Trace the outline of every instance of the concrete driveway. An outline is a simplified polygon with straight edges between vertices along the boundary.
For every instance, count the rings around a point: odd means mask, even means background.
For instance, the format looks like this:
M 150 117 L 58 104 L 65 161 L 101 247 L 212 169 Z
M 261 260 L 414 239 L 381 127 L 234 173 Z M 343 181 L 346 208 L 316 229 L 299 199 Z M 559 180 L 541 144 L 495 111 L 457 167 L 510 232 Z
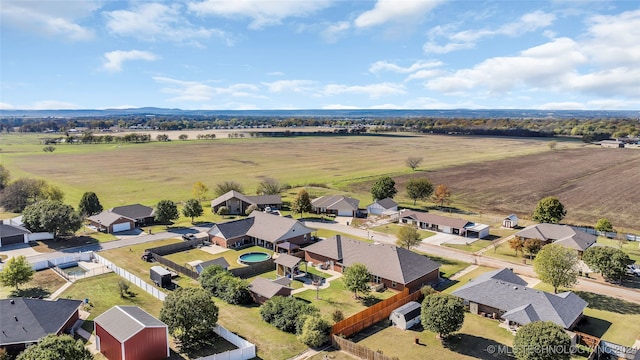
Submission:
M 421 242 L 434 245 L 451 244 L 459 244 L 463 245 L 474 241 L 477 239 L 463 237 L 455 235 L 444 233 L 437 233 L 430 237 L 423 239 Z
M 23 255 L 26 257 L 35 256 L 33 255 L 38 255 L 41 253 L 36 252 L 30 245 L 26 244 L 17 244 L 13 245 L 3 246 L 0 250 L 0 254 L 5 255 L 9 258 L 18 256 Z

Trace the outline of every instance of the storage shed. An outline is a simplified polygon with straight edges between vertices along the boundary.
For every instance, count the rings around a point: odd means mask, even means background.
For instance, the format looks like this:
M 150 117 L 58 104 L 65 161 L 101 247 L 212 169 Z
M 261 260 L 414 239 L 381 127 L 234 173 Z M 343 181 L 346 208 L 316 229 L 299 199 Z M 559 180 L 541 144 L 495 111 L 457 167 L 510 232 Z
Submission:
M 170 287 L 171 283 L 171 273 L 163 267 L 159 266 L 154 266 L 150 268 L 150 277 L 156 285 L 165 288 Z
M 420 323 L 421 319 L 420 317 L 421 313 L 421 304 L 415 301 L 411 301 L 406 304 L 394 310 L 391 314 L 389 318 L 393 326 L 397 327 L 401 329 L 406 330 Z
M 137 306 L 115 306 L 95 318 L 96 348 L 110 360 L 157 360 L 169 358 L 170 354 L 167 325 L 146 312 Z
M 510 214 L 510 215 L 504 218 L 502 226 L 506 228 L 515 228 L 518 224 L 518 217 L 514 214 Z

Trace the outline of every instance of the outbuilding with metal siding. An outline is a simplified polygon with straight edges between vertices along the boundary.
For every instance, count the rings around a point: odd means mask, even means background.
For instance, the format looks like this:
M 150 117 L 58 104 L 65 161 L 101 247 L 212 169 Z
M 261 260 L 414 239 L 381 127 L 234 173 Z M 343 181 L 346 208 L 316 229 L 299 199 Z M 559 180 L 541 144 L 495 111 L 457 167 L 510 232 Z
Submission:
M 167 325 L 136 306 L 116 306 L 95 318 L 96 348 L 106 357 L 110 360 L 157 360 L 169 358 L 170 354 Z

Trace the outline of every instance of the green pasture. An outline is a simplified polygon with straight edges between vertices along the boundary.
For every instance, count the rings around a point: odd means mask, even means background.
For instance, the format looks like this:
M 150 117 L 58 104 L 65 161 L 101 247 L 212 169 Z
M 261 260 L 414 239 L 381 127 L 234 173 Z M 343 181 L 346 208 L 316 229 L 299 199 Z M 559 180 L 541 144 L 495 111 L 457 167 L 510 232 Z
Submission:
M 491 146 L 487 146 L 487 139 L 479 137 L 449 137 L 428 135 L 404 136 L 372 136 L 220 139 L 213 141 L 180 141 L 137 144 L 58 145 L 53 153 L 45 153 L 39 140 L 43 135 L 2 134 L 2 163 L 10 171 L 13 178 L 28 177 L 42 178 L 61 188 L 66 194 L 65 201 L 76 206 L 84 191 L 95 191 L 106 208 L 135 202 L 150 205 L 167 198 L 179 202 L 190 199 L 193 182 L 202 181 L 212 190 L 217 183 L 232 179 L 244 185 L 246 194 L 254 192 L 257 184 L 265 177 L 272 177 L 293 187 L 317 185 L 346 190 L 348 184 L 387 175 L 408 173 L 412 171 L 403 163 L 408 156 L 421 156 L 425 159 L 418 170 L 427 172 L 443 167 L 549 151 L 545 141 L 536 139 L 491 138 Z M 369 193 L 354 194 L 367 204 L 371 201 Z M 399 194 L 399 199 L 403 200 L 404 194 Z

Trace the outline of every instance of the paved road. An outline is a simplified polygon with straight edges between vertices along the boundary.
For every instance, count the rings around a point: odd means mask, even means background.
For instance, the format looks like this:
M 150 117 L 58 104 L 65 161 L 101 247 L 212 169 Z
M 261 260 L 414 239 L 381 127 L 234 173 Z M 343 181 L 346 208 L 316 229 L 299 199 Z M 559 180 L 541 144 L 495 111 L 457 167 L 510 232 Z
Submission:
M 423 241 L 421 244 L 414 248 L 415 250 L 436 256 L 458 260 L 473 264 L 497 268 L 511 268 L 517 273 L 527 276 L 537 278 L 537 275 L 530 264 L 517 263 L 466 252 L 448 247 L 429 244 Z M 584 278 L 580 278 L 574 289 L 584 291 L 605 295 L 638 303 L 640 303 L 640 290 L 621 287 Z M 395 244 L 396 238 L 395 236 L 369 230 L 355 228 L 337 223 L 308 221 L 304 224 L 313 228 L 322 228 L 364 238 L 368 237 L 374 241 L 384 243 Z

